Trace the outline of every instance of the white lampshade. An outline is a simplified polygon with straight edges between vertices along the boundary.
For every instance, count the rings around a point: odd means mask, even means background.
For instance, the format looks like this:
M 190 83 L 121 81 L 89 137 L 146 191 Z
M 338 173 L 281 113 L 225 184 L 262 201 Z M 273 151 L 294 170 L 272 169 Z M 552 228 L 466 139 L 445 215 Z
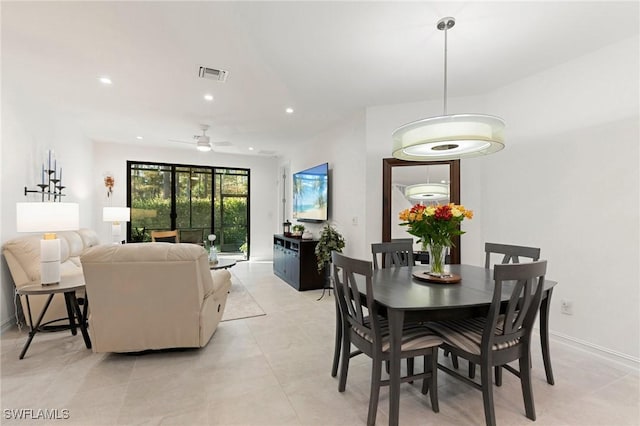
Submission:
M 76 230 L 79 228 L 79 205 L 75 203 L 45 202 L 25 202 L 16 204 L 17 232 L 50 232 Z
M 431 183 L 410 185 L 405 188 L 404 193 L 406 198 L 413 201 L 441 201 L 449 199 L 449 185 L 445 184 Z
M 75 203 L 38 202 L 16 203 L 16 222 L 18 232 L 45 232 L 44 239 L 40 240 L 41 281 L 43 285 L 55 284 L 60 282 L 60 240 L 56 238 L 53 232 L 75 230 L 79 229 L 79 205 Z
M 130 222 L 130 208 L 126 207 L 103 207 L 103 222 Z
M 467 158 L 493 153 L 504 148 L 504 121 L 498 117 L 480 114 L 459 114 L 455 115 L 446 115 L 428 118 L 408 123 L 400 127 L 393 132 L 393 157 L 413 161 L 444 160 Z

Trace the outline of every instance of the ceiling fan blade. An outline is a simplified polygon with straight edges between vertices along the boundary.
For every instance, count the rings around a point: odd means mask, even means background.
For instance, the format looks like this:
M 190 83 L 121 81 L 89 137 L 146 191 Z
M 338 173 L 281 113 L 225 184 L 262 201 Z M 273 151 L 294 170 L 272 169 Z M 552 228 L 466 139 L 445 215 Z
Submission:
M 185 144 L 194 145 L 194 141 L 189 141 L 173 139 L 168 139 L 169 142 L 180 143 Z

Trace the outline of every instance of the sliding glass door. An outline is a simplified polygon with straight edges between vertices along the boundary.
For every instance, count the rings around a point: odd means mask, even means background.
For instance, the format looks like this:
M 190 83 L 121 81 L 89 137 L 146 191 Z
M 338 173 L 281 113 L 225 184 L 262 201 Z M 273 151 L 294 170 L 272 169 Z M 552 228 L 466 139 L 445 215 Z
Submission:
M 215 245 L 220 253 L 237 254 L 239 258 L 248 258 L 249 236 L 249 170 L 183 165 L 131 162 L 127 163 L 129 180 L 128 187 L 128 204 L 131 208 L 131 221 L 128 225 L 127 241 L 150 241 L 150 233 L 154 230 L 179 230 L 181 242 L 203 243 L 211 232 L 216 235 Z

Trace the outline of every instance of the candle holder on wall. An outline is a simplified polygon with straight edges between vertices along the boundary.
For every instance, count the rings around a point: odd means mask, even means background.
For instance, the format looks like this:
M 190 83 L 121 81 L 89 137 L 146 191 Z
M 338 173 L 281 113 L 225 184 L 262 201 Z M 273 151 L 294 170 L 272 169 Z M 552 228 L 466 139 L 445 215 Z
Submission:
M 24 191 L 25 196 L 30 193 L 41 194 L 41 201 L 56 201 L 61 202 L 64 195 L 62 190 L 66 188 L 62 184 L 62 168 L 61 166 L 58 172 L 57 165 L 57 161 L 54 156 L 52 168 L 52 151 L 48 150 L 48 163 L 45 169 L 45 163 L 42 164 L 41 175 L 42 183 L 36 185 L 39 189 L 30 190 L 26 185 Z

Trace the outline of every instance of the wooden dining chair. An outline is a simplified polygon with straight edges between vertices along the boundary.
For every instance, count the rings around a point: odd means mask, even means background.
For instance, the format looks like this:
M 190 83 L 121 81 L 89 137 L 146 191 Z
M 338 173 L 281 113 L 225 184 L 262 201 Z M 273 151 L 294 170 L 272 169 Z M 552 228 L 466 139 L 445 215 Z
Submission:
M 382 363 L 390 360 L 390 341 L 387 321 L 379 313 L 379 308 L 374 298 L 372 282 L 373 271 L 371 262 L 349 258 L 333 250 L 332 255 L 333 272 L 335 284 L 335 293 L 343 319 L 342 347 L 346 349 L 354 344 L 360 352 L 372 358 L 371 385 L 367 425 L 375 424 L 380 387 L 389 384 L 389 380 L 382 380 Z M 429 392 L 433 412 L 439 412 L 437 393 L 437 352 L 442 339 L 425 327 L 417 324 L 407 324 L 403 330 L 400 358 L 424 356 L 424 372 L 400 378 L 403 383 L 423 378 L 422 394 Z M 343 350 L 340 366 L 339 392 L 345 392 L 350 356 L 349 350 Z M 355 277 L 359 276 L 365 284 L 365 294 L 362 298 Z
M 374 269 L 378 269 L 387 267 L 406 266 L 414 264 L 413 249 L 413 243 L 403 239 L 405 241 L 397 241 L 377 243 L 371 244 L 371 248 L 373 264 Z M 378 260 L 379 255 L 381 259 L 380 264 Z
M 532 420 L 536 419 L 531 377 L 531 356 L 530 351 L 532 330 L 541 302 L 547 265 L 547 261 L 537 261 L 532 263 L 495 265 L 494 272 L 494 291 L 488 316 L 468 319 L 430 322 L 426 325 L 444 339 L 442 347 L 455 355 L 481 366 L 481 379 L 479 384 L 443 365 L 438 366 L 441 370 L 482 391 L 486 425 L 491 426 L 496 424 L 491 372 L 493 367 L 500 366 L 520 378 L 524 402 L 526 417 Z M 519 365 L 518 370 L 507 364 L 517 360 Z M 502 304 L 507 300 L 506 310 Z
M 180 242 L 178 232 L 177 230 L 172 230 L 170 231 L 151 231 L 151 236 L 152 242 L 161 242 L 178 243 Z
M 485 268 L 490 269 L 493 264 L 491 261 L 493 253 L 502 257 L 500 264 L 520 263 L 520 258 L 527 258 L 528 261 L 538 261 L 540 257 L 540 248 L 494 243 L 485 243 Z M 495 382 L 498 387 L 502 385 L 502 367 L 495 367 Z M 469 377 L 474 379 L 475 373 L 475 364 L 469 363 Z
M 414 265 L 413 254 L 413 239 L 408 238 L 395 240 L 391 242 L 375 243 L 371 244 L 372 257 L 374 270 L 380 269 L 380 267 L 405 266 Z M 332 366 L 332 378 L 337 375 L 340 356 L 342 336 L 342 320 L 338 305 L 336 305 L 336 328 L 334 350 L 334 356 Z M 408 366 L 408 370 L 410 374 L 413 372 L 413 358 L 407 360 Z M 381 256 L 381 262 L 378 262 L 378 256 Z M 361 352 L 351 354 L 354 356 Z
M 494 262 L 491 262 L 493 254 L 501 256 L 500 264 L 520 263 L 521 258 L 526 258 L 530 261 L 537 261 L 540 257 L 540 248 L 486 242 L 485 245 L 485 268 L 490 269 Z M 501 386 L 502 382 L 502 374 L 501 367 L 497 367 L 495 373 L 496 386 Z M 469 362 L 469 378 L 475 378 L 475 364 Z M 454 355 L 451 360 L 455 368 L 459 368 L 457 359 Z

